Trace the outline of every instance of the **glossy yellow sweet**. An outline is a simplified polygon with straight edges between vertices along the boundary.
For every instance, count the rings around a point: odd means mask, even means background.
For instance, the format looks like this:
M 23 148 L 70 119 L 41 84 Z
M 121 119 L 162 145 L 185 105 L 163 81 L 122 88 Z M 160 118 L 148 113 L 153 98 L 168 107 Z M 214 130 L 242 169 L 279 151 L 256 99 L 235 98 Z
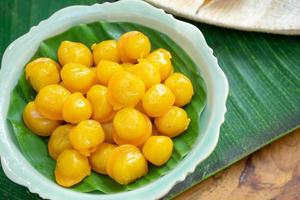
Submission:
M 151 44 L 147 36 L 140 32 L 136 31 L 131 31 L 124 34 L 119 38 L 118 42 L 118 46 L 120 58 L 122 62 L 135 62 L 138 60 L 136 59 L 145 58 L 149 55 L 151 48 Z
M 189 103 L 191 100 L 194 93 L 193 86 L 189 78 L 188 78 L 184 75 L 181 73 L 175 73 L 170 76 L 169 76 L 165 82 L 165 85 L 169 87 L 171 89 L 175 96 L 175 101 L 174 105 L 181 107 Z
M 171 74 L 173 73 L 173 67 L 171 61 L 172 56 L 171 56 L 170 52 L 164 49 L 160 48 L 152 52 L 147 58 L 151 63 L 159 67 L 160 71 L 161 79 L 163 81 Z
M 161 82 L 159 67 L 158 67 L 147 60 L 145 59 L 140 59 L 138 63 L 138 64 L 135 65 L 131 67 L 128 67 L 126 70 L 132 74 L 135 75 L 140 78 L 144 82 L 146 90 L 150 88 L 152 86 Z
M 148 166 L 146 161 L 143 155 L 138 148 L 132 145 L 122 145 L 113 150 L 107 162 L 107 171 L 108 175 L 120 184 L 125 185 L 130 183 L 143 176 L 147 174 L 148 170 Z
M 98 173 L 102 174 L 107 175 L 106 166 L 107 168 L 107 161 L 111 154 L 113 150 L 117 148 L 117 145 L 115 145 L 107 143 L 102 143 L 94 153 L 93 152 L 89 158 L 89 159 L 92 169 Z
M 104 141 L 105 137 L 105 135 L 100 123 L 94 120 L 84 120 L 86 121 L 82 121 L 78 124 L 70 131 L 69 138 L 74 149 L 78 150 L 80 153 L 86 156 L 90 156 L 92 152 L 96 151 L 97 147 Z
M 93 84 L 95 80 L 93 69 L 80 64 L 74 63 L 71 63 L 64 65 L 61 71 L 61 78 L 66 88 L 72 92 L 80 92 L 84 94 L 86 93 Z
M 113 144 L 115 143 L 113 137 L 114 131 L 115 131 L 113 126 L 113 122 L 111 121 L 104 123 L 101 124 L 105 134 L 105 142 Z
M 165 164 L 168 161 L 172 154 L 173 148 L 173 143 L 171 139 L 169 137 L 165 136 L 151 136 L 145 143 L 142 150 L 143 154 L 148 161 L 157 166 L 161 166 Z
M 190 121 L 185 110 L 176 106 L 174 106 L 166 112 L 163 116 L 157 118 L 156 117 L 154 122 L 156 127 L 160 134 L 171 137 L 174 137 L 179 135 L 185 131 L 188 128 Z
M 117 112 L 113 120 L 113 123 L 115 131 L 118 137 L 122 139 L 122 140 L 126 140 L 128 141 L 137 139 L 143 136 L 148 127 L 147 120 L 143 114 L 137 110 L 133 108 L 123 108 Z
M 113 107 L 109 102 L 107 92 L 108 94 L 108 90 L 107 87 L 100 85 L 95 85 L 91 87 L 87 94 L 87 99 L 91 102 L 93 110 L 92 117 L 92 119 L 96 120 L 100 122 L 106 122 L 110 120 L 114 114 Z
M 102 60 L 107 60 L 112 61 L 117 63 L 120 61 L 118 48 L 116 40 L 106 40 L 92 46 L 92 47 L 94 62 L 96 65 Z
M 99 82 L 96 71 L 97 71 L 97 67 L 93 67 L 91 68 L 93 72 L 93 78 L 94 76 L 93 81 L 93 85 L 98 84 L 99 84 Z
M 72 149 L 72 147 L 71 143 L 69 139 L 69 133 L 74 126 L 73 126 L 69 124 L 64 124 L 66 125 L 62 125 L 56 128 L 51 135 L 48 144 L 48 150 L 49 154 L 52 158 L 56 160 L 59 155 L 65 150 L 68 149 Z
M 98 63 L 96 72 L 99 83 L 104 85 L 107 86 L 109 81 L 113 74 L 117 73 L 115 72 L 123 71 L 123 67 L 117 63 L 112 61 L 106 60 L 102 60 Z
M 82 43 L 67 41 L 63 41 L 60 45 L 58 49 L 57 55 L 58 57 L 59 63 L 63 66 L 69 63 L 76 63 L 81 64 L 88 67 L 92 66 L 93 62 L 92 54 L 89 48 L 83 44 Z
M 26 79 L 29 80 L 30 83 L 34 90 L 38 92 L 42 88 L 48 85 L 53 84 L 58 84 L 60 81 L 60 74 L 59 74 L 61 69 L 58 63 L 57 63 L 53 60 L 49 58 L 47 58 L 42 57 L 34 60 L 27 64 L 25 70 L 26 75 Z
M 115 129 L 114 128 L 113 135 L 113 139 L 116 144 L 121 145 L 126 144 L 130 144 L 139 147 L 141 147 L 150 136 L 151 136 L 152 132 L 152 124 L 148 116 L 142 114 L 146 122 L 146 126 L 143 132 L 144 133 L 140 135 L 142 136 L 132 139 L 123 139 L 119 137 L 119 134 L 117 134 Z M 123 138 L 126 138 L 128 134 L 120 134 L 123 135 Z M 134 129 L 136 129 L 135 127 L 129 128 L 128 126 L 127 130 Z M 135 123 L 130 123 L 133 124 Z M 122 125 L 125 126 L 127 125 Z M 136 131 L 138 130 L 134 130 Z
M 74 124 L 76 124 L 80 122 L 81 121 L 86 120 L 90 118 L 92 114 L 92 106 L 90 102 L 80 93 L 79 92 L 75 92 L 68 97 L 64 103 L 63 108 L 63 119 L 67 122 Z
M 35 100 L 35 104 L 38 111 L 41 115 L 49 119 L 56 120 L 63 120 L 62 114 L 63 104 L 70 94 L 70 92 L 66 89 L 60 85 L 54 84 L 53 85 L 49 85 L 42 88 L 37 95 Z
M 110 103 L 114 106 L 115 109 L 119 109 L 123 107 L 132 107 L 136 105 L 140 100 L 143 96 L 145 91 L 145 87 L 143 81 L 139 78 L 136 76 L 129 73 L 129 72 L 122 71 L 114 74 L 110 80 L 108 86 L 108 95 Z
M 62 123 L 61 121 L 48 119 L 40 115 L 40 114 L 37 110 L 35 104 L 35 102 L 31 101 L 33 102 L 29 102 L 24 109 L 23 114 L 23 119 L 26 126 L 34 133 L 40 136 L 48 136 Z
M 127 68 L 134 66 L 134 64 L 133 63 L 125 62 L 126 63 L 122 63 L 121 65 L 126 71 L 126 67 Z
M 73 150 L 67 149 L 62 152 L 57 159 L 55 171 L 55 176 L 56 182 L 60 185 L 64 187 L 70 187 L 82 181 L 86 176 L 90 175 L 91 171 L 91 168 L 88 159 L 75 150 Z
M 145 94 L 142 99 L 142 101 L 143 107 L 147 115 L 151 117 L 157 117 L 162 115 L 168 111 L 174 103 L 175 101 L 175 97 L 171 90 L 168 87 L 163 84 L 157 84 L 153 86 L 145 93 Z

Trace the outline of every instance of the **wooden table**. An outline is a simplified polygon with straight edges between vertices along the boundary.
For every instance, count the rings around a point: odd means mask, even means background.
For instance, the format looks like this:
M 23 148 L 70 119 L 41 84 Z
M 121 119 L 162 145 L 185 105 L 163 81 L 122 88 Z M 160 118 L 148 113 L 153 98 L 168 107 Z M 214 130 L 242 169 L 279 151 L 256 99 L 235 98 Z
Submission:
M 208 200 L 259 200 L 293 200 L 300 199 L 300 128 L 284 137 L 249 156 L 216 175 L 196 185 L 176 198 L 178 200 L 188 199 L 193 200 L 203 199 Z

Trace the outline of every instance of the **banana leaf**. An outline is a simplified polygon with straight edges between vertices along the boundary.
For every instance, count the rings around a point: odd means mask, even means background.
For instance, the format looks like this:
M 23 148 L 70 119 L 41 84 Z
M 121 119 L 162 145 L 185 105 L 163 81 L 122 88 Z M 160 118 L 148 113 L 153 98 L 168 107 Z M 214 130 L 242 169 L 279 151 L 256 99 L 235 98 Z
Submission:
M 221 67 L 229 79 L 230 90 L 227 105 L 228 111 L 226 115 L 225 123 L 222 127 L 219 143 L 213 154 L 205 161 L 198 166 L 195 172 L 188 176 L 186 180 L 176 185 L 164 198 L 169 199 L 221 170 L 265 145 L 281 137 L 299 126 L 300 122 L 300 36 L 293 37 L 236 31 L 189 21 L 198 27 L 203 33 L 210 47 L 212 47 Z M 51 1 L 51 3 L 35 0 L 24 1 L 18 0 L 1 0 L 0 5 L 1 16 L 0 21 L 0 56 L 10 42 L 29 30 L 32 25 L 36 25 L 39 21 L 46 18 L 57 10 L 66 6 L 76 4 L 90 4 L 103 1 L 91 0 L 81 0 Z M 37 194 L 32 194 L 25 188 L 17 185 L 7 179 L 0 169 L 0 195 L 10 200 L 29 199 L 40 199 Z

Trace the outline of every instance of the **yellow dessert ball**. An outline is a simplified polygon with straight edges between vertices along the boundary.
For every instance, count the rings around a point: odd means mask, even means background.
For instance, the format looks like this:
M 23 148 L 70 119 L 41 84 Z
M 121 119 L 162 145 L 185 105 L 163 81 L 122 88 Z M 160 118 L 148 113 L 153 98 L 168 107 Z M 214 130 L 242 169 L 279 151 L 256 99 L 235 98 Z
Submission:
M 113 137 L 114 131 L 115 131 L 113 126 L 113 122 L 111 121 L 101 124 L 105 134 L 105 142 L 113 144 L 114 142 L 115 144 Z
M 125 62 L 126 63 L 122 63 L 121 66 L 126 69 L 127 68 L 134 66 L 134 64 L 133 63 Z
M 93 85 L 98 84 L 99 84 L 99 82 L 96 71 L 97 71 L 97 67 L 93 67 L 91 68 L 93 72 Z
M 60 74 L 59 74 L 61 69 L 59 65 L 56 62 L 49 58 L 45 58 L 41 57 L 34 60 L 27 64 L 25 70 L 26 75 L 26 79 L 29 80 L 30 83 L 34 90 L 38 92 L 42 88 L 48 85 L 53 84 L 58 84 L 60 81 Z
M 142 150 L 143 154 L 148 161 L 153 164 L 157 166 L 161 166 L 167 162 L 168 161 L 172 154 L 173 148 L 173 143 L 171 139 L 169 137 L 165 136 L 151 136 L 145 143 Z
M 91 153 L 95 151 L 100 144 L 104 142 L 105 136 L 104 132 L 100 123 L 94 120 L 84 120 L 86 121 L 82 121 L 78 124 L 70 131 L 69 138 L 74 149 L 78 150 L 80 153 L 86 156 L 90 156 Z
M 68 149 L 72 149 L 72 147 L 71 143 L 69 139 L 69 133 L 74 126 L 73 126 L 69 124 L 64 124 L 66 125 L 62 125 L 56 128 L 51 135 L 48 144 L 48 150 L 49 154 L 52 158 L 56 160 L 59 155 L 65 150 Z
M 151 44 L 147 36 L 140 32 L 136 31 L 131 31 L 124 34 L 119 38 L 118 43 L 118 47 L 121 61 L 124 62 L 135 62 L 138 60 L 136 59 L 145 58 L 149 55 L 151 48 Z
M 62 152 L 57 159 L 55 171 L 55 176 L 56 182 L 60 185 L 64 187 L 70 187 L 82 181 L 86 176 L 90 175 L 91 171 L 91 168 L 88 159 L 75 150 L 73 150 L 67 149 Z
M 113 107 L 109 102 L 107 92 L 108 94 L 108 90 L 107 87 L 100 85 L 95 85 L 91 87 L 87 94 L 87 99 L 91 102 L 93 110 L 92 115 L 92 119 L 96 120 L 102 123 L 102 122 L 106 122 L 110 120 L 114 114 Z
M 189 78 L 188 78 L 184 75 L 180 73 L 175 73 L 171 75 L 170 75 L 165 82 L 165 85 L 169 87 L 171 89 L 175 96 L 175 101 L 174 105 L 181 107 L 189 103 L 191 100 L 194 93 L 193 86 Z
M 93 69 L 77 63 L 71 63 L 64 65 L 61 71 L 61 77 L 64 84 L 66 88 L 72 92 L 80 92 L 84 94 L 85 94 L 93 84 L 95 80 Z
M 33 102 L 29 102 L 24 109 L 23 114 L 23 120 L 26 126 L 34 133 L 40 136 L 48 136 L 62 123 L 61 121 L 48 119 L 40 115 L 36 108 L 35 102 L 31 101 Z
M 86 120 L 90 118 L 92 114 L 92 106 L 90 102 L 80 93 L 78 92 L 74 92 L 76 93 L 71 94 L 66 100 L 63 106 L 63 119 L 67 122 L 74 124 L 76 124 L 80 122 L 81 121 Z
M 107 161 L 111 154 L 113 150 L 117 148 L 117 145 L 115 145 L 107 143 L 102 143 L 94 153 L 93 152 L 89 158 L 89 159 L 92 169 L 98 173 L 102 174 L 107 175 L 106 166 L 107 168 Z
M 154 122 L 156 127 L 160 134 L 171 137 L 174 137 L 179 135 L 185 131 L 188 128 L 190 121 L 185 110 L 176 106 L 174 106 L 166 112 L 163 116 L 155 118 Z
M 117 63 L 120 61 L 118 48 L 116 40 L 106 40 L 92 46 L 92 47 L 94 62 L 96 65 L 102 60 L 107 60 L 112 61 Z
M 113 123 L 115 131 L 119 138 L 123 139 L 124 140 L 134 140 L 140 138 L 144 134 L 148 127 L 147 126 L 147 121 L 143 114 L 137 110 L 133 108 L 123 108 L 117 112 L 113 120 Z
M 56 120 L 63 120 L 62 114 L 63 104 L 70 94 L 68 90 L 61 86 L 56 84 L 52 84 L 54 85 L 49 85 L 42 88 L 37 95 L 35 100 L 35 104 L 38 111 L 41 115 L 49 119 Z
M 163 84 L 157 84 L 153 86 L 145 93 L 145 94 L 142 99 L 142 101 L 143 107 L 147 115 L 151 117 L 157 117 L 162 115 L 168 111 L 172 106 L 174 104 L 175 98 L 174 94 L 172 92 L 168 87 Z
M 144 82 L 146 90 L 147 89 L 148 89 L 152 86 L 161 82 L 160 73 L 159 68 L 155 65 L 145 59 L 140 59 L 138 63 L 138 64 L 135 65 L 131 67 L 127 68 L 127 72 L 128 71 L 134 75 L 135 75 L 140 78 Z
M 115 74 L 115 73 L 123 70 L 123 67 L 119 64 L 115 62 L 106 60 L 102 60 L 98 63 L 96 72 L 99 83 L 104 85 L 107 86 L 109 81 L 113 74 Z
M 108 96 L 111 103 L 115 108 L 129 107 L 134 106 L 138 103 L 143 96 L 145 92 L 145 88 L 144 84 L 142 80 L 136 76 L 129 73 L 129 72 L 122 71 L 114 74 L 110 80 L 108 86 Z
M 69 63 L 77 63 L 88 67 L 92 66 L 93 63 L 92 54 L 89 48 L 83 44 L 82 43 L 67 41 L 63 41 L 60 45 L 58 49 L 57 55 L 58 57 L 59 63 L 63 66 Z
M 122 145 L 114 149 L 108 159 L 107 164 L 107 172 L 110 177 L 120 184 L 125 185 L 130 183 L 143 176 L 147 174 L 148 170 L 148 166 L 146 161 L 143 155 L 138 148 L 132 145 Z
M 164 49 L 160 48 L 152 52 L 147 58 L 150 62 L 156 66 L 158 66 L 160 70 L 161 80 L 164 81 L 169 75 L 173 73 L 173 67 L 171 61 L 172 56 L 171 56 L 170 52 Z
M 125 138 L 131 133 L 125 134 L 117 134 L 117 132 L 114 128 L 113 135 L 113 139 L 116 144 L 121 145 L 126 144 L 130 144 L 139 147 L 141 147 L 150 136 L 151 136 L 152 132 L 152 124 L 148 116 L 142 114 L 146 122 L 146 126 L 143 132 L 140 137 L 138 137 L 130 139 L 122 139 L 124 138 Z M 134 130 L 132 132 L 140 130 L 134 127 L 126 128 L 122 127 L 119 129 L 128 130 L 132 129 Z M 131 125 L 135 123 L 133 123 L 128 124 Z M 142 125 L 138 125 L 139 128 Z M 124 137 L 122 138 L 119 135 L 123 136 Z M 124 124 L 123 126 L 125 126 Z M 114 126 L 115 128 L 115 125 Z

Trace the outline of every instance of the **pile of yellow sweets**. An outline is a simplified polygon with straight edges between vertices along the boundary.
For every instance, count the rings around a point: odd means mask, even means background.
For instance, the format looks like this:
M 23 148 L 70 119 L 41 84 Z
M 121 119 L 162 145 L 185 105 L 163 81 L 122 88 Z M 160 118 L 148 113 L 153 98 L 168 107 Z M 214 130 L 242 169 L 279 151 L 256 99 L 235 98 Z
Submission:
M 57 52 L 59 64 L 52 59 L 43 57 L 35 59 L 26 65 L 26 78 L 37 93 L 35 100 L 27 104 L 23 112 L 23 120 L 27 127 L 34 133 L 43 137 L 51 136 L 48 143 L 49 155 L 56 160 L 55 177 L 57 183 L 62 186 L 69 187 L 80 182 L 93 171 L 109 176 L 120 184 L 128 184 L 147 174 L 148 170 L 148 162 L 156 166 L 162 166 L 170 159 L 173 149 L 173 143 L 171 138 L 183 133 L 189 126 L 190 120 L 185 110 L 181 108 L 190 102 L 194 92 L 191 80 L 181 73 L 174 73 L 171 61 L 172 56 L 167 50 L 160 48 L 152 52 L 149 38 L 141 32 L 131 31 L 124 34 L 117 40 L 108 40 L 92 45 L 91 50 L 83 44 L 64 40 L 60 45 Z

